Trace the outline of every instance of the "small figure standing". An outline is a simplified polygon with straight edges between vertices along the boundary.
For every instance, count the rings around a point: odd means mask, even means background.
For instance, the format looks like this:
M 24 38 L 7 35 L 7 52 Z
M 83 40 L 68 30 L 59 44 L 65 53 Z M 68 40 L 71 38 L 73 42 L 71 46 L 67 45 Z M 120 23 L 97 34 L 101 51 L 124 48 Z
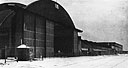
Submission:
M 30 58 L 30 62 L 32 62 L 33 58 L 33 53 L 30 49 L 29 56 Z

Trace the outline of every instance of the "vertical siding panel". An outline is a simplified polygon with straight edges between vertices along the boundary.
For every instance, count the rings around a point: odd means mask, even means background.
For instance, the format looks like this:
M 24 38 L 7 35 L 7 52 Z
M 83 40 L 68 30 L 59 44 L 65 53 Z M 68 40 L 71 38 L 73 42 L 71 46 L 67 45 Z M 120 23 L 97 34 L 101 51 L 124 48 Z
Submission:
M 78 35 L 77 31 L 74 30 L 74 55 L 78 55 Z
M 37 16 L 36 19 L 36 57 L 39 58 L 42 56 L 44 56 L 43 52 L 44 54 L 44 45 L 45 41 L 44 43 L 45 38 L 44 40 L 45 33 L 44 30 L 45 32 L 44 28 L 45 26 L 44 22 L 45 24 L 45 19 L 42 17 Z
M 46 20 L 46 52 L 48 57 L 49 55 L 49 57 L 54 55 L 54 43 L 53 45 L 54 39 L 54 23 L 52 21 Z

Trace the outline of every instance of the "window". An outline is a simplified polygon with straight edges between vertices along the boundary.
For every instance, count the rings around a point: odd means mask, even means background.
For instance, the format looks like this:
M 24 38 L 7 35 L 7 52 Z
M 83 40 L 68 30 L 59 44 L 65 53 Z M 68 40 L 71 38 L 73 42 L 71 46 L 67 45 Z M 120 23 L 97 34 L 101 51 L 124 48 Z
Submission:
M 59 5 L 57 4 L 55 4 L 55 8 L 59 9 Z

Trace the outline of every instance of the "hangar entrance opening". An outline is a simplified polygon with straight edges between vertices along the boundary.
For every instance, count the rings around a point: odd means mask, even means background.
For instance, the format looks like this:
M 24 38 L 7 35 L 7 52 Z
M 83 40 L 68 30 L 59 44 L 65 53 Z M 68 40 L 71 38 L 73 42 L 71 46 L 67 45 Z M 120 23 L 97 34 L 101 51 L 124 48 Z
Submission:
M 61 25 L 55 24 L 55 39 L 54 43 L 55 41 L 54 46 L 55 56 L 72 56 L 73 52 L 73 33 L 71 29 L 67 28 L 65 28 L 65 27 Z

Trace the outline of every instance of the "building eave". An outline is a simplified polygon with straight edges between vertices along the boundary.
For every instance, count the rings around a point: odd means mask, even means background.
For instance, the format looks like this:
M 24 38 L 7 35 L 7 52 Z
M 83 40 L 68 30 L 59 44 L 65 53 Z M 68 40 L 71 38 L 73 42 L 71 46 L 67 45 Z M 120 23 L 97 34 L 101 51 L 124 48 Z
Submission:
M 82 30 L 75 28 L 75 30 L 81 33 L 84 32 Z

